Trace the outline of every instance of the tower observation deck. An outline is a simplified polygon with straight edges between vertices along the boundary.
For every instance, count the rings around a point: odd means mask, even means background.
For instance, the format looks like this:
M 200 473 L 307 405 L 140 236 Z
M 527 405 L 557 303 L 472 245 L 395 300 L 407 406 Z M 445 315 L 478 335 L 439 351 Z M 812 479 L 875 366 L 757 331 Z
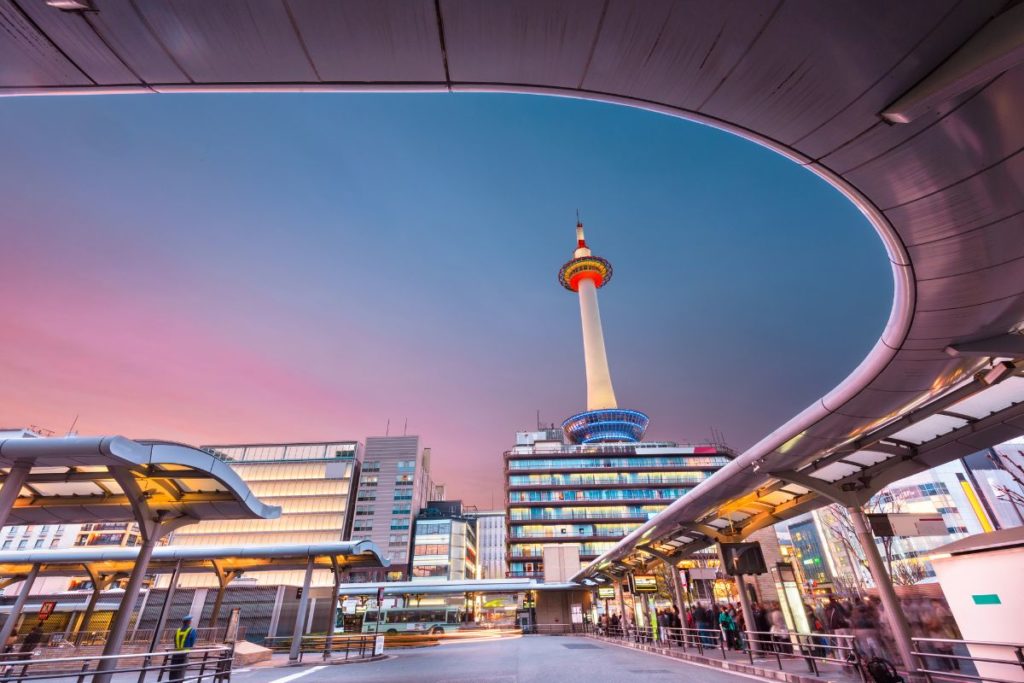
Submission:
M 576 229 L 577 245 L 572 259 L 563 265 L 559 272 L 559 282 L 567 289 L 579 295 L 587 384 L 587 410 L 570 417 L 563 422 L 562 428 L 573 443 L 634 442 L 641 440 L 649 421 L 648 416 L 640 411 L 620 409 L 616 399 L 609 370 L 596 291 L 611 280 L 613 270 L 609 260 L 593 255 L 586 243 L 582 222 L 578 222 Z

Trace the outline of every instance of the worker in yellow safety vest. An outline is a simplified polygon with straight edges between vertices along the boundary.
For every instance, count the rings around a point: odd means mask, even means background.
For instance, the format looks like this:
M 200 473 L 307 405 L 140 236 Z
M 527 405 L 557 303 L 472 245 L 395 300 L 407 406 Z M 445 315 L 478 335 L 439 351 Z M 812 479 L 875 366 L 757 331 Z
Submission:
M 169 673 L 169 680 L 184 680 L 185 674 L 188 652 L 195 645 L 197 637 L 196 630 L 191 626 L 192 619 L 191 615 L 186 615 L 182 620 L 181 627 L 176 630 L 175 635 L 175 653 L 171 658 L 171 663 L 172 667 Z

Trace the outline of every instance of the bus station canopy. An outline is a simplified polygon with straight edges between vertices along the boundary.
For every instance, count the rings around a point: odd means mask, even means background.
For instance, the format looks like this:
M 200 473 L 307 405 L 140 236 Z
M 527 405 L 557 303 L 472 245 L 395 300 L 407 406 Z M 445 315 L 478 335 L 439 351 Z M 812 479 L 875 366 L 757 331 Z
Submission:
M 163 546 L 155 548 L 149 564 L 149 573 L 172 573 L 180 561 L 180 571 L 187 573 L 211 572 L 238 573 L 258 571 L 304 569 L 312 557 L 314 569 L 331 569 L 336 562 L 339 567 L 387 567 L 389 562 L 371 541 L 261 546 Z M 46 550 L 0 552 L 0 577 L 7 578 L 26 575 L 34 565 L 39 565 L 39 576 L 81 576 L 87 566 L 91 575 L 128 575 L 134 566 L 139 552 L 139 547 L 95 547 Z
M 137 521 L 140 502 L 155 515 L 167 520 L 177 518 L 194 521 L 214 519 L 272 519 L 280 516 L 280 508 L 261 503 L 229 464 L 208 452 L 187 445 L 156 441 L 134 441 L 118 436 L 57 438 L 19 438 L 0 441 L 0 468 L 8 468 L 7 481 L 17 468 L 28 468 L 17 496 L 13 501 L 6 524 L 24 525 Z

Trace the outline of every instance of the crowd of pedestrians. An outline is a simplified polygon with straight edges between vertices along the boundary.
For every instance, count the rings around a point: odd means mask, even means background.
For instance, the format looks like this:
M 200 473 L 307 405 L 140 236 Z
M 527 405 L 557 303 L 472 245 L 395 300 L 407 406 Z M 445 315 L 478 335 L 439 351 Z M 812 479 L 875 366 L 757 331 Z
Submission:
M 662 642 L 701 641 L 702 646 L 744 650 L 750 645 L 754 651 L 793 654 L 793 640 L 780 604 L 776 602 L 752 603 L 753 624 L 748 627 L 739 603 L 714 603 L 697 601 L 680 613 L 675 608 L 661 609 L 650 615 L 646 637 Z M 849 648 L 854 646 L 865 659 L 877 657 L 892 660 L 898 656 L 895 642 L 880 602 L 874 597 L 843 599 L 833 597 L 803 606 L 811 635 L 803 638 L 802 645 L 811 649 L 813 656 L 845 660 L 849 658 Z M 901 608 L 913 636 L 954 639 L 960 636 L 951 613 L 942 600 L 913 597 L 902 600 Z M 602 626 L 619 631 L 621 624 L 619 615 L 612 615 L 611 620 L 604 617 Z M 955 668 L 956 660 L 937 657 L 935 664 L 944 669 Z M 937 644 L 936 655 L 953 654 L 952 645 Z

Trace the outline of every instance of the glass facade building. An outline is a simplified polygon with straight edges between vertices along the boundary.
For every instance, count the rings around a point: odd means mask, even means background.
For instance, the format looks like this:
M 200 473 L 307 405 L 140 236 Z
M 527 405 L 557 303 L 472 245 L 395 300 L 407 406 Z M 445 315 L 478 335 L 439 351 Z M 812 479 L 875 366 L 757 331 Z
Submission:
M 506 555 L 508 576 L 543 578 L 543 546 L 553 544 L 571 543 L 579 546 L 581 562 L 585 563 L 597 558 L 625 536 L 729 462 L 735 456 L 729 449 L 714 445 L 684 446 L 668 442 L 565 444 L 562 430 L 550 429 L 517 433 L 516 446 L 504 454 L 507 524 Z

